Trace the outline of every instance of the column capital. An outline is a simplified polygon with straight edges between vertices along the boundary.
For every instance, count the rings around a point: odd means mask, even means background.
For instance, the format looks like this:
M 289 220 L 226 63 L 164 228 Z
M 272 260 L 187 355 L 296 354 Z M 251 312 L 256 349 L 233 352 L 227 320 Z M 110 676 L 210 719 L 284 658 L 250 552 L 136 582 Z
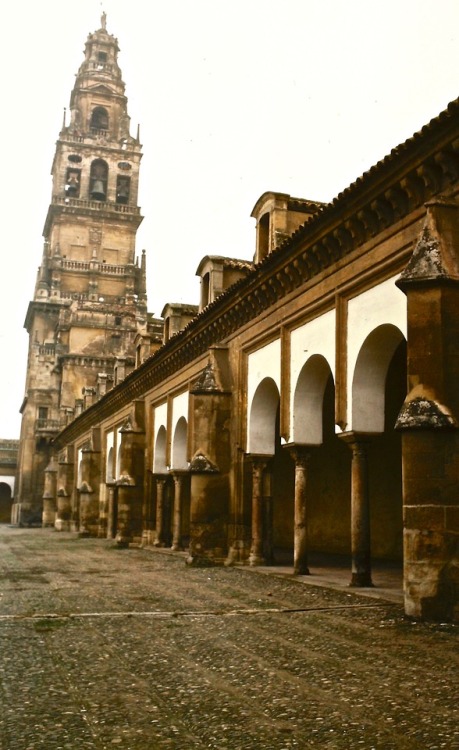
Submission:
M 306 444 L 299 444 L 291 443 L 283 446 L 283 448 L 289 452 L 293 460 L 297 466 L 306 466 L 310 459 L 312 454 L 313 448 L 318 446 Z
M 175 486 L 179 488 L 182 484 L 185 477 L 189 475 L 189 473 L 187 470 L 174 470 L 170 472 L 170 476 L 171 476 Z
M 374 433 L 354 431 L 349 431 L 345 432 L 339 433 L 337 435 L 338 438 L 347 444 L 352 448 L 353 445 L 364 444 L 368 444 L 373 439 L 380 435 L 382 433 Z
M 273 458 L 273 455 L 269 454 L 261 454 L 248 453 L 246 456 L 247 460 L 251 463 L 253 467 L 260 467 L 265 468 Z
M 153 477 L 157 483 L 158 484 L 164 483 L 167 481 L 168 477 L 168 475 L 166 474 L 159 474 L 153 473 Z

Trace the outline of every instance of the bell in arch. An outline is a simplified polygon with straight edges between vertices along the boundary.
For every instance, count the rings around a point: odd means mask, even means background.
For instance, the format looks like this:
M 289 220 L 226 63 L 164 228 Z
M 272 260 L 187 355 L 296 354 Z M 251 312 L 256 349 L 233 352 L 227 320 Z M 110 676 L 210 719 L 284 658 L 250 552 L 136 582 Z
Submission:
M 91 198 L 95 200 L 105 200 L 105 189 L 104 182 L 99 179 L 95 179 L 92 186 L 91 193 Z

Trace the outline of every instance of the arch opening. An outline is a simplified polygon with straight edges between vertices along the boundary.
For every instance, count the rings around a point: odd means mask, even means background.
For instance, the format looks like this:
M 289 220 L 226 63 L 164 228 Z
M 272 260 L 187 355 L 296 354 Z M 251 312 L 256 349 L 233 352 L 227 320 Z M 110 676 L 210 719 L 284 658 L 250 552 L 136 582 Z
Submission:
M 352 430 L 356 432 L 379 433 L 384 432 L 385 420 L 385 390 L 387 374 L 393 355 L 401 343 L 405 341 L 404 336 L 398 328 L 391 324 L 385 324 L 378 327 L 368 335 L 362 345 L 357 358 L 352 383 Z
M 11 487 L 6 482 L 0 482 L 0 523 L 11 523 L 11 515 L 13 498 L 12 497 Z
M 105 201 L 107 193 L 108 165 L 103 159 L 96 159 L 91 163 L 90 178 L 90 197 L 92 200 Z
M 187 422 L 185 417 L 180 417 L 175 428 L 172 446 L 172 455 L 171 468 L 175 470 L 188 470 L 187 453 Z
M 167 435 L 165 426 L 162 424 L 157 433 L 154 450 L 153 467 L 153 473 L 164 474 L 167 472 L 166 457 L 166 447 Z
M 250 410 L 248 444 L 248 452 L 252 454 L 265 455 L 274 455 L 276 448 L 276 421 L 280 398 L 279 392 L 275 381 L 271 378 L 267 377 L 261 381 L 257 388 L 253 397 Z
M 107 109 L 101 106 L 96 106 L 91 114 L 90 127 L 92 131 L 107 131 L 109 127 L 109 117 Z
M 320 445 L 323 441 L 323 406 L 325 390 L 330 377 L 333 379 L 331 369 L 325 357 L 317 354 L 310 357 L 301 370 L 296 384 L 293 405 L 293 442 L 299 444 Z

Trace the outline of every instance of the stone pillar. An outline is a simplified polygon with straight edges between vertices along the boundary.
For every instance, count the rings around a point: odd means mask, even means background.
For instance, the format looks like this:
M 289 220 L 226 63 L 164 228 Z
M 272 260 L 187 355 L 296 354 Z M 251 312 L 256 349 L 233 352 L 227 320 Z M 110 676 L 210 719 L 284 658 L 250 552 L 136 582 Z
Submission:
M 296 446 L 290 449 L 291 455 L 295 463 L 295 487 L 294 510 L 294 575 L 308 575 L 310 571 L 308 567 L 308 536 L 307 513 L 307 500 L 308 466 L 311 456 L 311 451 L 306 448 L 300 446 Z
M 367 452 L 368 436 L 350 431 L 349 433 L 341 433 L 339 437 L 347 443 L 352 452 L 351 483 L 351 542 L 352 564 L 351 587 L 372 587 L 371 566 L 370 510 L 368 478 Z
M 174 489 L 173 516 L 173 536 L 171 550 L 178 551 L 183 549 L 182 542 L 182 515 L 183 493 L 183 486 L 186 475 L 184 472 L 173 471 Z
M 404 579 L 405 611 L 407 615 L 428 620 L 459 622 L 459 387 L 459 208 L 457 202 L 441 198 L 428 204 L 424 227 L 408 264 L 396 283 L 407 296 L 408 392 L 395 427 L 402 431 L 403 495 L 404 511 Z
M 44 472 L 44 485 L 43 502 L 42 525 L 44 527 L 54 527 L 56 516 L 56 495 L 57 473 L 57 466 L 54 458 L 53 457 L 47 466 Z
M 225 563 L 228 549 L 228 529 L 230 502 L 230 473 L 232 469 L 233 446 L 231 442 L 231 397 L 228 352 L 225 348 L 214 347 L 210 352 L 210 361 L 190 390 L 190 434 L 189 438 L 191 487 L 190 492 L 190 543 L 187 563 L 193 565 L 208 565 Z
M 74 463 L 69 461 L 69 455 L 70 451 L 67 449 L 58 456 L 57 491 L 57 507 L 56 518 L 54 526 L 57 531 L 70 531 L 71 525 L 71 501 L 70 492 L 74 482 Z
M 97 536 L 100 538 L 106 538 L 107 536 L 108 521 L 109 511 L 109 492 L 106 484 L 102 483 L 100 487 L 99 512 L 99 520 Z
M 165 545 L 164 512 L 165 496 L 165 486 L 167 478 L 165 476 L 157 475 L 155 476 L 156 484 L 156 538 L 154 544 L 157 547 L 164 547 Z
M 57 508 L 54 526 L 57 531 L 70 531 L 71 505 L 70 498 L 64 489 L 59 489 L 57 495 Z
M 263 476 L 265 470 L 268 462 L 268 457 L 261 457 L 251 456 L 252 466 L 252 540 L 251 549 L 249 557 L 249 564 L 252 566 L 265 565 L 266 561 L 263 552 L 264 540 L 263 525 L 264 527 L 263 489 L 264 489 Z
M 134 500 L 135 486 L 133 479 L 125 473 L 120 479 L 116 481 L 117 499 L 117 514 L 118 520 L 115 540 L 118 547 L 128 547 L 133 540 L 132 533 L 132 501 Z
M 100 451 L 93 449 L 90 444 L 82 450 L 81 469 L 81 481 L 78 488 L 79 494 L 79 507 L 80 513 L 78 533 L 80 537 L 93 536 L 97 536 L 98 532 L 99 518 L 99 497 L 100 475 Z
M 141 543 L 142 533 L 144 490 L 144 464 L 145 434 L 143 429 L 144 411 L 144 403 L 136 400 L 133 404 L 132 414 L 125 422 L 119 432 L 121 441 L 120 450 L 120 475 L 116 482 L 118 506 L 118 528 L 116 538 L 116 544 L 121 547 L 126 547 L 132 542 Z

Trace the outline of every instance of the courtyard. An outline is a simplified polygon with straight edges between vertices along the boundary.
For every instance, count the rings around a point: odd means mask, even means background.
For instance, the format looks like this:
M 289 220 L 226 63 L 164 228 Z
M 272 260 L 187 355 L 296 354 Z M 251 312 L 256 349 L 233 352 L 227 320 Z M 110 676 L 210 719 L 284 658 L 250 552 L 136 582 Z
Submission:
M 187 567 L 183 555 L 147 548 L 117 549 L 113 542 L 45 529 L 23 529 L 0 525 L 0 750 L 76 749 L 173 750 L 281 750 L 317 748 L 343 750 L 453 750 L 459 748 L 457 687 L 459 627 L 451 624 L 429 624 L 405 618 L 400 595 L 382 589 L 364 592 L 333 584 L 332 577 L 291 577 L 278 568 L 258 570 L 241 567 Z

